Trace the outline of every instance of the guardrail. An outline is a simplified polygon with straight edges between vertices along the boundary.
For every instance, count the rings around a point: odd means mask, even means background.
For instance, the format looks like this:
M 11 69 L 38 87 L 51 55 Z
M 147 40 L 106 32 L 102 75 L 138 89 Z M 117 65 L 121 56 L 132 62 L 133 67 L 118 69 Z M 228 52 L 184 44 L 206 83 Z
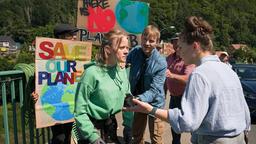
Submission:
M 0 143 L 4 142 L 6 144 L 16 144 L 20 143 L 25 144 L 34 144 L 34 143 L 38 144 L 42 143 L 44 144 L 50 142 L 51 133 L 49 128 L 37 129 L 35 127 L 34 103 L 31 98 L 25 86 L 26 84 L 25 76 L 23 71 L 15 70 L 13 71 L 0 71 L 0 87 L 1 85 L 0 94 L 0 101 L 1 99 L 0 108 L 0 113 L 2 113 L 2 119 L 3 124 L 0 123 Z M 4 138 L 2 134 L 2 133 L 4 133 Z

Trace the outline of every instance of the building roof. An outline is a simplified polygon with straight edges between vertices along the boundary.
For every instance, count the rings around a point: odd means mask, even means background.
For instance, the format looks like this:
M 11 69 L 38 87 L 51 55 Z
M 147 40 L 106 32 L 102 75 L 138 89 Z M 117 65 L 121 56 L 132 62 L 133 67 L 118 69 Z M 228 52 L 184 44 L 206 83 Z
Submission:
M 0 36 L 0 42 L 6 42 L 15 43 L 15 41 L 10 37 L 12 36 Z
M 0 42 L 9 42 L 10 46 L 10 49 L 17 49 L 17 47 L 16 42 L 10 37 L 12 36 L 0 36 Z

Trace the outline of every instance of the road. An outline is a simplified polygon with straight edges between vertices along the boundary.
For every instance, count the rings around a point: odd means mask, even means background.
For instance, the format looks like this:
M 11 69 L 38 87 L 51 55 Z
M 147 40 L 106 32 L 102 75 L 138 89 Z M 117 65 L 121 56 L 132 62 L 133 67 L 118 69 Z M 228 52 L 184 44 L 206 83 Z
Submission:
M 171 134 L 170 125 L 167 123 L 165 123 L 165 128 L 163 137 L 164 141 L 163 139 L 164 144 L 171 144 L 172 138 Z M 251 130 L 249 133 L 249 144 L 256 144 L 256 125 L 252 125 Z M 121 125 L 122 119 L 122 118 L 121 114 L 118 114 L 117 117 L 119 125 L 118 134 L 118 135 L 120 139 L 121 142 L 123 137 L 122 130 L 123 132 L 123 126 Z M 183 133 L 181 139 L 182 137 L 181 143 L 184 144 L 190 144 L 190 139 L 191 137 L 189 133 Z M 145 135 L 145 139 L 147 143 L 150 143 L 149 131 L 147 128 Z
M 167 123 L 163 123 L 165 124 L 164 126 L 163 143 L 166 144 L 170 144 L 172 139 L 171 132 L 171 128 L 169 124 Z M 123 142 L 122 140 L 123 136 L 122 131 L 123 133 L 122 118 L 122 114 L 120 113 L 117 114 L 117 119 L 119 128 L 117 133 L 119 137 L 121 142 Z M 183 135 L 182 133 L 181 140 L 182 138 L 181 143 L 184 144 L 189 144 L 190 140 L 190 133 L 184 133 Z M 150 138 L 149 134 L 148 125 L 145 133 L 145 139 L 146 143 L 150 143 Z M 167 97 L 166 102 L 166 109 L 168 105 L 169 107 L 169 97 Z

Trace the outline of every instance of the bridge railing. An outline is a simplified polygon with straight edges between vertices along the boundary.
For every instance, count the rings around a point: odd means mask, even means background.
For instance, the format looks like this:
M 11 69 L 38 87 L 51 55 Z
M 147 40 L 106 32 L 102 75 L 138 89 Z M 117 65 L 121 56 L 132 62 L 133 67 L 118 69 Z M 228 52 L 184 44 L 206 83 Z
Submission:
M 38 144 L 42 143 L 44 144 L 50 142 L 51 133 L 49 128 L 37 129 L 35 127 L 34 101 L 32 100 L 29 92 L 26 86 L 26 80 L 23 71 L 15 70 L 11 71 L 0 71 L 0 87 L 1 85 L 0 94 L 0 114 L 2 118 L 0 122 L 0 143 L 9 144 L 16 144 L 20 143 L 25 144 L 34 144 L 34 143 Z

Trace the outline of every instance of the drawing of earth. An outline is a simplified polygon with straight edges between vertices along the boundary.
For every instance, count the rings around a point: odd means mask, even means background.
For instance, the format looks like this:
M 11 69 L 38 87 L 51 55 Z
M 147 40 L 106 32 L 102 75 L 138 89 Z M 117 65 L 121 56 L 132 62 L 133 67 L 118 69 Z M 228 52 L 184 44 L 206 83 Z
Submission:
M 135 34 L 139 34 L 143 32 L 144 28 L 148 25 L 149 7 L 147 3 L 125 0 L 120 0 L 118 4 L 116 6 L 115 12 L 117 21 L 121 27 L 127 31 L 127 32 Z
M 59 83 L 55 86 L 49 86 L 45 85 L 42 90 L 41 103 L 43 107 L 43 110 L 48 114 L 55 120 L 59 121 L 68 120 L 72 118 L 73 118 L 74 105 L 75 89 L 76 85 L 65 85 L 61 83 Z

